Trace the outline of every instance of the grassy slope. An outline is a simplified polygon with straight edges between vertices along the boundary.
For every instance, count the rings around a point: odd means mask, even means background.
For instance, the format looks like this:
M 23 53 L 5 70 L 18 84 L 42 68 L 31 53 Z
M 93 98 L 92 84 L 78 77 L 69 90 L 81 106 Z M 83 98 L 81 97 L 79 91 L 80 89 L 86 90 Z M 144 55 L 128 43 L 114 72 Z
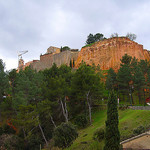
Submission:
M 79 131 L 79 136 L 76 140 L 71 147 L 68 148 L 68 150 L 79 150 L 83 149 L 90 150 L 102 149 L 104 142 L 99 143 L 95 141 L 93 141 L 92 137 L 95 130 L 100 127 L 104 126 L 106 118 L 106 110 L 102 110 L 104 111 L 98 111 L 94 113 L 93 114 L 93 124 L 90 126 L 86 128 Z M 121 135 L 121 138 L 124 139 L 128 137 L 132 136 L 133 130 L 135 128 L 136 128 L 141 125 L 147 128 L 149 125 L 150 127 L 150 111 L 140 110 L 133 110 L 127 109 L 129 110 L 119 111 L 119 127 Z M 80 143 L 83 142 L 84 142 L 84 144 Z

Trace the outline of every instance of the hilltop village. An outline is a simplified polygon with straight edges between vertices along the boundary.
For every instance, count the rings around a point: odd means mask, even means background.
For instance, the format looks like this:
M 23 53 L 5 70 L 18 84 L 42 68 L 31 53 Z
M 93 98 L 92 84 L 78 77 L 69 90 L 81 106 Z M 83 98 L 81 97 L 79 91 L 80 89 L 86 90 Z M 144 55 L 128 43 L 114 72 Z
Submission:
M 86 62 L 86 64 L 91 65 L 94 63 L 96 66 L 100 64 L 101 69 L 104 70 L 108 70 L 109 68 L 113 68 L 114 70 L 118 70 L 120 66 L 120 59 L 126 54 L 131 55 L 129 56 L 135 57 L 139 60 L 150 60 L 150 52 L 147 50 L 142 48 L 144 46 L 133 41 L 126 37 L 116 37 L 112 38 L 106 39 L 105 40 L 96 42 L 89 46 L 88 45 L 84 47 L 79 51 L 76 49 L 64 50 L 66 51 L 61 52 L 60 48 L 55 47 L 51 46 L 48 48 L 46 53 L 42 55 L 40 55 L 40 60 L 35 60 L 28 62 L 25 65 L 23 59 L 20 59 L 18 68 L 20 71 L 21 67 L 23 69 L 28 66 L 38 71 L 51 68 L 54 62 L 58 67 L 64 64 L 65 64 L 69 66 L 70 62 L 75 62 L 75 68 L 78 68 L 82 61 Z
M 54 149 L 79 150 L 83 149 L 92 150 L 109 150 L 113 147 L 113 150 L 120 150 L 121 148 L 150 149 L 150 72 L 150 54 L 148 50 L 144 49 L 142 45 L 135 42 L 126 37 L 114 37 L 107 39 L 103 38 L 92 43 L 86 43 L 86 46 L 82 47 L 80 51 L 77 49 L 71 49 L 67 46 L 59 48 L 51 46 L 47 49 L 46 53 L 40 56 L 40 60 L 33 60 L 24 64 L 22 57 L 28 51 L 21 51 L 18 55 L 19 63 L 18 70 L 14 69 L 9 72 L 5 72 L 3 60 L 0 59 L 0 80 L 1 78 L 0 87 L 0 145 L 1 149 L 22 149 L 26 150 L 30 149 L 34 150 L 41 149 L 45 150 Z

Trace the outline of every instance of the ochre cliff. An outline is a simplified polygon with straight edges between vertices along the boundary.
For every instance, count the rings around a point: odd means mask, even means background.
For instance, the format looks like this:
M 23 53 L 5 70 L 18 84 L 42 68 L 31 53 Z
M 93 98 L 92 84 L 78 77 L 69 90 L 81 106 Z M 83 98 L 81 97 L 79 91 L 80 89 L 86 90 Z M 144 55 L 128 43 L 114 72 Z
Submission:
M 78 68 L 82 61 L 82 60 L 87 63 L 85 64 L 92 65 L 93 63 L 97 66 L 99 64 L 102 70 L 107 70 L 112 67 L 112 68 L 116 70 L 119 69 L 120 65 L 120 59 L 126 54 L 131 55 L 129 56 L 135 57 L 139 60 L 144 59 L 142 60 L 148 59 L 146 60 L 150 60 L 150 52 L 144 49 L 143 50 L 143 45 L 141 45 L 125 37 L 120 37 L 116 38 L 112 38 L 97 42 L 92 45 L 87 47 L 83 47 L 80 52 L 79 51 L 78 57 L 75 63 L 75 67 Z

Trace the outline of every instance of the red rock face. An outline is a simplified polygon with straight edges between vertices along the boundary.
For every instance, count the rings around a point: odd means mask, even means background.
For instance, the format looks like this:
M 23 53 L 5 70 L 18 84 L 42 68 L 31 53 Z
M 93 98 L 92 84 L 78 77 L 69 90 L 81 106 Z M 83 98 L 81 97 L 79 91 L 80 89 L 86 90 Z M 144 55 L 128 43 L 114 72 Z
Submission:
M 145 60 L 145 59 L 150 60 L 150 55 L 149 51 L 143 49 L 143 45 L 141 45 L 127 38 L 123 37 L 118 37 L 120 38 L 112 38 L 101 41 L 95 43 L 91 46 L 82 48 L 78 55 L 78 57 L 75 63 L 75 67 L 78 68 L 82 61 L 82 60 L 87 63 L 85 64 L 92 65 L 93 63 L 97 66 L 99 64 L 102 70 L 107 70 L 110 68 L 114 68 L 112 69 L 118 70 L 120 66 L 120 59 L 126 54 L 131 55 L 129 56 L 135 57 L 140 60 L 142 59 Z

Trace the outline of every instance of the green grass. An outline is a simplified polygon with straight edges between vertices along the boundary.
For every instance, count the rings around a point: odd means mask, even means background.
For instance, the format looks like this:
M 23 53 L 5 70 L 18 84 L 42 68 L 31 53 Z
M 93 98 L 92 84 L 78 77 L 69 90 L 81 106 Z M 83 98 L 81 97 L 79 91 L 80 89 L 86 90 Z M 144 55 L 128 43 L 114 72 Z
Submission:
M 86 45 L 81 48 L 88 47 L 89 47 L 93 45 L 94 44 L 95 44 L 95 42 L 90 44 L 88 44 Z
M 93 120 L 93 124 L 84 129 L 80 130 L 79 131 L 79 136 L 74 142 L 71 146 L 72 147 L 67 148 L 67 150 L 85 150 L 83 149 L 90 150 L 102 150 L 104 145 L 104 141 L 103 141 L 100 143 L 97 142 L 92 139 L 93 135 L 94 132 L 97 128 L 102 127 L 105 125 L 106 115 L 106 110 L 100 110 L 95 112 L 94 112 L 92 116 Z M 141 125 L 147 128 L 150 126 L 150 111 L 142 110 L 133 110 L 130 109 L 126 110 L 120 110 L 119 113 L 119 126 L 121 137 L 122 140 L 130 137 L 133 136 L 133 129 L 136 128 Z

